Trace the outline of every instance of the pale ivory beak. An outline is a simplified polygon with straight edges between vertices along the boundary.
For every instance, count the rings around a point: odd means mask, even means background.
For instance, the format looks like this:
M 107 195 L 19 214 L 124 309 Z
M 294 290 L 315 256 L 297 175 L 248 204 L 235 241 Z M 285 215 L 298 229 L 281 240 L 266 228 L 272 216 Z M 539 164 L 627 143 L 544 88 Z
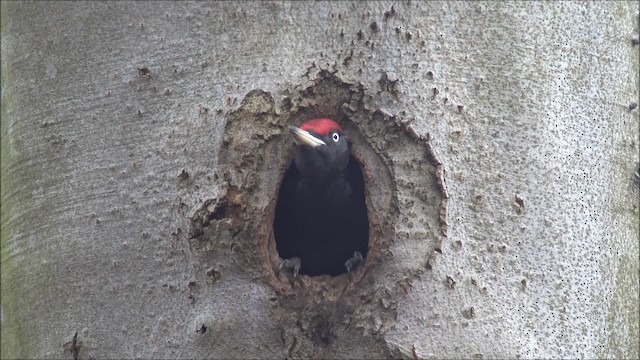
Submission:
M 315 137 L 309 132 L 293 126 L 290 126 L 290 132 L 295 141 L 296 145 L 306 145 L 310 146 L 314 148 L 319 146 L 326 145 L 326 143 L 320 139 Z

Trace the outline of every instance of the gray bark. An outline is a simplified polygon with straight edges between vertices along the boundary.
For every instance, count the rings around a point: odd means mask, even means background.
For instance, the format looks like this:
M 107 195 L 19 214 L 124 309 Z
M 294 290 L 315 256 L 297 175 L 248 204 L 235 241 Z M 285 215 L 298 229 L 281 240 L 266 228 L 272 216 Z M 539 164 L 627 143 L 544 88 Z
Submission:
M 634 183 L 640 142 L 638 109 L 628 110 L 639 94 L 639 50 L 630 40 L 638 37 L 639 2 L 411 2 L 331 3 L 157 2 L 2 2 L 2 292 L 0 305 L 2 358 L 281 358 L 285 357 L 530 358 L 639 358 L 639 195 Z M 290 279 L 276 270 L 279 261 L 270 227 L 279 183 L 294 149 L 285 129 L 315 116 L 333 116 L 346 127 L 365 173 L 371 227 L 370 254 L 353 276 Z

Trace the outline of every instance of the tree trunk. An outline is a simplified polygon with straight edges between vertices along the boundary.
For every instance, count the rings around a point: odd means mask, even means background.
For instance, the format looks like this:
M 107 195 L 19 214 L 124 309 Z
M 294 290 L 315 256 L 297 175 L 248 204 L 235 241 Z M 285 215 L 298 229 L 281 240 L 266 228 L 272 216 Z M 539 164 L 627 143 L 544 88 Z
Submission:
M 178 2 L 2 2 L 2 291 L 1 304 L 2 358 L 310 358 L 451 358 L 492 357 L 559 358 L 639 358 L 639 228 L 638 191 L 639 113 L 630 104 L 639 100 L 638 34 L 639 2 L 450 2 L 356 3 Z M 345 128 L 364 174 L 370 230 L 366 262 L 351 274 L 293 278 L 280 270 L 272 226 L 279 185 L 294 155 L 288 127 L 318 116 L 333 118 Z

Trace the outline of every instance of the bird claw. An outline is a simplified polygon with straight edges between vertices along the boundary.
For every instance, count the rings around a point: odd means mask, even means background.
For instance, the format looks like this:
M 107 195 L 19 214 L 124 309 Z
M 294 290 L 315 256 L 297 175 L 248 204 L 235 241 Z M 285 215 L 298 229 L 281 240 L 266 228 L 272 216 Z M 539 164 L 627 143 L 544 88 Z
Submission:
M 364 261 L 363 257 L 361 253 L 357 251 L 355 251 L 352 257 L 347 260 L 344 265 L 349 275 L 351 275 L 351 271 L 359 265 L 364 262 Z
M 297 277 L 301 267 L 301 262 L 300 258 L 296 257 L 291 258 L 283 260 L 280 265 L 279 268 L 279 272 L 283 270 L 284 268 L 284 270 L 292 272 L 294 278 L 296 278 Z

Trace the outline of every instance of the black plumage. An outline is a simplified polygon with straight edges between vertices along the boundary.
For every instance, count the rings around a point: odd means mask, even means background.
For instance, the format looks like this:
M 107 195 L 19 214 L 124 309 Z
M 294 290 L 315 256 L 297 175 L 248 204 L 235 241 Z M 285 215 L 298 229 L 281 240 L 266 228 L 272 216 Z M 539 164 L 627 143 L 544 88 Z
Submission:
M 326 274 L 334 276 L 346 272 L 345 262 L 354 256 L 356 251 L 366 256 L 368 248 L 368 220 L 364 194 L 364 181 L 359 164 L 351 154 L 349 141 L 337 124 L 329 119 L 318 119 L 305 123 L 300 129 L 292 127 L 292 133 L 297 144 L 295 161 L 288 170 L 281 184 L 274 223 L 274 230 L 278 251 L 283 260 L 298 257 L 301 261 L 300 273 L 312 276 Z M 301 131 L 303 137 L 311 136 L 320 140 L 322 144 L 313 139 L 301 139 Z

